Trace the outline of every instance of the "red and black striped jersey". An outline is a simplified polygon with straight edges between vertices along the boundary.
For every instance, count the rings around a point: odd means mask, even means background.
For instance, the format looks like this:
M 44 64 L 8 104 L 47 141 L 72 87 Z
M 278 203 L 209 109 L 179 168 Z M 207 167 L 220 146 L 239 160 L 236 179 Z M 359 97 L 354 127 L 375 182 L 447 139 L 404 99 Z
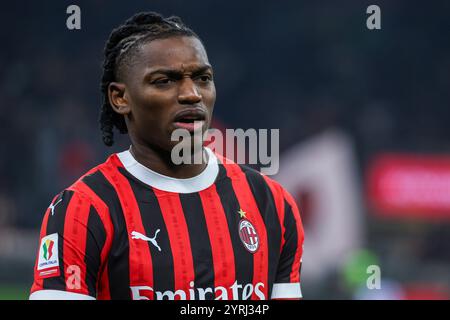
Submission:
M 43 219 L 30 299 L 60 298 L 131 299 L 182 299 L 263 300 L 273 298 L 301 298 L 300 274 L 304 235 L 299 211 L 292 197 L 275 181 L 246 166 L 236 164 L 215 154 L 206 147 L 209 157 L 208 165 L 200 175 L 189 179 L 176 179 L 160 175 L 138 163 L 128 151 L 111 155 L 106 161 L 88 172 L 72 185 L 54 198 Z

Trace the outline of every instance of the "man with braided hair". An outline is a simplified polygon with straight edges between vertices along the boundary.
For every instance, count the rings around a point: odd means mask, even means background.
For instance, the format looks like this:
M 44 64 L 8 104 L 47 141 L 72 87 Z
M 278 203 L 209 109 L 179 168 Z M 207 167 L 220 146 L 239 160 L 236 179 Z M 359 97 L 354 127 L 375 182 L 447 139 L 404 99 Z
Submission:
M 165 18 L 155 12 L 137 13 L 112 32 L 106 45 L 101 90 L 103 97 L 100 120 L 103 141 L 108 147 L 114 143 L 113 129 L 128 135 L 132 143 L 129 150 L 113 154 L 103 163 L 92 169 L 54 198 L 44 216 L 40 234 L 40 242 L 30 299 L 188 299 L 245 299 L 297 299 L 301 297 L 300 275 L 303 239 L 303 230 L 299 212 L 294 200 L 279 184 L 254 170 L 224 159 L 207 148 L 200 148 L 202 162 L 175 164 L 171 159 L 171 152 L 176 143 L 170 138 L 175 129 L 183 129 L 192 134 L 200 128 L 203 133 L 209 128 L 216 96 L 212 69 L 203 44 L 197 35 L 177 17 Z

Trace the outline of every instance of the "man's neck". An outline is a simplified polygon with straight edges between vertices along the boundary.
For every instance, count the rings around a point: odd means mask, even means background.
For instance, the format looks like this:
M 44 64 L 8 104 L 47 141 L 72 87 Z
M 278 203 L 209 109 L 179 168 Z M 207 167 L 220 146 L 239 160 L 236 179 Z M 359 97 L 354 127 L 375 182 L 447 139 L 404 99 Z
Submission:
M 170 152 L 157 151 L 147 146 L 137 144 L 133 144 L 130 148 L 130 152 L 137 162 L 153 171 L 165 176 L 180 179 L 185 179 L 194 177 L 198 175 L 206 168 L 208 160 L 208 156 L 204 149 L 202 149 L 202 164 L 183 164 L 177 165 L 173 163 Z

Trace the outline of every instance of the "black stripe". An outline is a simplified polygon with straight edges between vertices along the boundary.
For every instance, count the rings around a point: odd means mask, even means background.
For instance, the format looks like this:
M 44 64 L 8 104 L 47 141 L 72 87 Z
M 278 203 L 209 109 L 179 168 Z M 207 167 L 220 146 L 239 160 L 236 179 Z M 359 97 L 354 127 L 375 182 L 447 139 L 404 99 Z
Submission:
M 285 200 L 284 204 L 285 206 L 285 215 L 284 219 L 285 235 L 285 243 L 281 253 L 281 255 L 277 273 L 276 282 L 279 283 L 286 283 L 290 282 L 290 275 L 295 258 L 296 253 L 298 249 L 298 237 L 296 223 L 292 209 L 288 202 Z
M 69 204 L 73 196 L 74 192 L 68 190 L 64 190 L 53 203 L 57 205 L 54 207 L 53 216 L 51 210 L 48 217 L 48 221 L 47 225 L 46 236 L 54 233 L 58 233 L 58 252 L 60 275 L 56 277 L 47 278 L 43 280 L 43 289 L 61 290 L 65 292 L 66 288 L 65 280 L 64 259 L 63 247 L 64 241 L 64 237 L 63 239 L 66 213 Z M 57 204 L 56 203 L 60 200 L 62 201 Z
M 154 278 L 153 289 L 156 291 L 164 291 L 169 290 L 174 291 L 175 287 L 174 270 L 173 257 L 171 249 L 169 236 L 158 200 L 152 188 L 134 177 L 123 168 L 118 169 L 129 181 L 139 207 L 142 221 L 145 231 L 147 237 L 154 238 L 157 229 L 161 229 L 156 237 L 157 244 L 162 249 L 159 251 L 156 246 L 149 242 L 148 243 L 152 259 L 153 271 L 153 280 Z
M 124 300 L 131 299 L 130 280 L 129 276 L 130 272 L 129 263 L 129 245 L 125 219 L 118 195 L 113 187 L 99 170 L 84 177 L 83 182 L 95 193 L 101 198 L 108 207 L 114 229 L 114 235 L 110 251 L 108 257 L 108 274 L 111 299 Z
M 85 254 L 86 274 L 85 280 L 88 288 L 89 295 L 95 297 L 97 296 L 97 284 L 101 262 L 101 252 L 106 240 L 106 231 L 100 218 L 97 212 L 93 206 L 91 206 L 88 219 L 87 228 L 87 234 Z
M 273 285 L 276 275 L 277 267 L 280 255 L 281 232 L 281 228 L 273 195 L 263 176 L 258 172 L 246 166 L 240 166 L 246 176 L 260 213 L 263 219 L 266 229 L 268 248 L 268 293 L 270 298 Z
M 189 233 L 193 259 L 195 275 L 194 288 L 214 288 L 214 271 L 213 259 L 209 235 L 205 217 L 199 193 L 192 193 L 188 194 L 180 194 L 180 198 L 187 225 Z M 210 300 L 214 299 L 215 295 L 209 293 L 205 295 L 205 300 Z
M 216 181 L 216 188 L 223 208 L 227 218 L 228 226 L 233 247 L 235 262 L 235 268 L 236 280 L 241 284 L 253 283 L 253 254 L 247 251 L 240 239 L 239 234 L 239 226 L 240 216 L 238 212 L 240 209 L 239 203 L 234 190 L 233 189 L 231 179 L 226 176 L 226 170 L 222 164 L 219 164 L 219 176 L 224 178 Z

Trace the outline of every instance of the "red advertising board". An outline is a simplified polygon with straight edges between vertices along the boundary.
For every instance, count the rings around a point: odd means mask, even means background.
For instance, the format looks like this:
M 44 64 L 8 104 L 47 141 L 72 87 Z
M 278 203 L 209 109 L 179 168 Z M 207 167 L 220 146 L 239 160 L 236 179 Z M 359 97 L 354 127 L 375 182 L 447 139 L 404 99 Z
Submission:
M 367 171 L 366 185 L 369 204 L 375 213 L 383 216 L 408 217 L 441 218 L 450 219 L 450 156 L 424 156 L 404 154 L 385 154 L 376 157 L 370 164 Z

